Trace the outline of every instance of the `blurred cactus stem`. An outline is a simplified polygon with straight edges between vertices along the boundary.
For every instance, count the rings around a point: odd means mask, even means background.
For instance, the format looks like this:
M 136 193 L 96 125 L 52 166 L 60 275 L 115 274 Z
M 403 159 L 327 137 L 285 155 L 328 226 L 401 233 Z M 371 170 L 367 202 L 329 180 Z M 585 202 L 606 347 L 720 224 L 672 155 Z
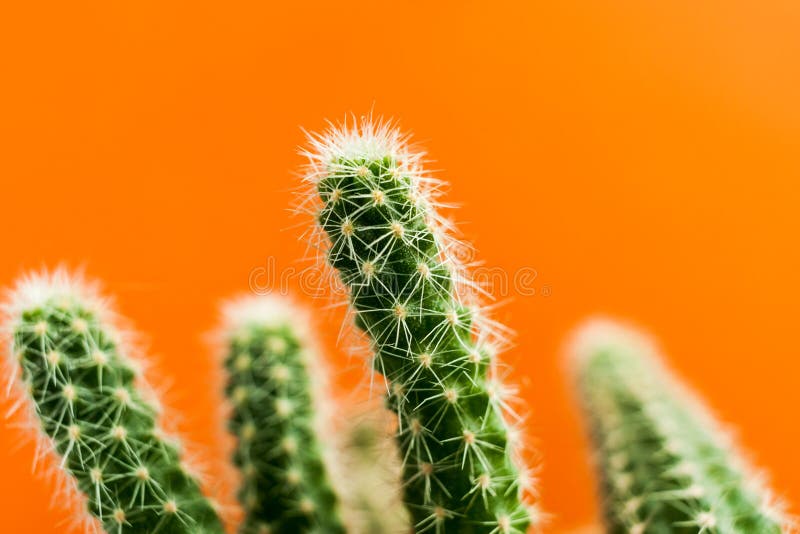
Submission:
M 199 483 L 182 461 L 177 442 L 166 438 L 157 423 L 158 411 L 154 402 L 149 402 L 140 386 L 138 368 L 121 339 L 113 313 L 103 299 L 79 278 L 61 270 L 51 273 L 33 274 L 19 281 L 5 308 L 13 338 L 12 351 L 23 387 L 20 402 L 29 408 L 41 439 L 40 448 L 53 450 L 60 458 L 61 466 L 74 480 L 90 512 L 108 533 L 221 534 L 223 529 L 213 505 L 201 492 Z
M 409 149 L 407 138 L 391 125 L 366 118 L 352 125 L 333 126 L 322 135 L 310 135 L 305 181 L 308 188 L 301 201 L 316 217 L 320 249 L 348 288 L 356 325 L 368 336 L 374 356 L 373 367 L 387 380 L 389 405 L 399 416 L 398 444 L 403 462 L 404 498 L 417 532 L 456 533 L 498 533 L 525 532 L 531 522 L 532 510 L 524 501 L 531 480 L 527 471 L 519 469 L 518 436 L 509 407 L 511 389 L 501 382 L 494 349 L 505 340 L 505 330 L 490 319 L 469 294 L 476 289 L 459 260 L 460 244 L 451 237 L 450 223 L 440 213 L 436 198 L 442 183 L 423 173 L 420 154 Z
M 326 465 L 325 453 L 333 451 L 331 431 L 325 428 L 325 411 L 333 408 L 333 401 L 325 392 L 323 364 L 311 343 L 309 332 L 309 317 L 287 300 L 269 296 L 262 297 L 248 296 L 229 302 L 224 308 L 223 340 L 226 353 L 224 365 L 227 374 L 226 395 L 231 405 L 229 429 L 237 442 L 233 459 L 243 478 L 238 497 L 246 515 L 239 531 L 248 534 L 263 534 L 315 532 L 333 534 L 345 532 L 339 508 L 339 498 Z
M 394 438 L 391 414 L 381 407 L 373 405 L 361 413 L 352 413 L 344 431 L 343 464 L 347 477 L 346 501 L 355 520 L 354 531 L 363 534 L 408 534 L 410 530 L 409 520 L 402 501 L 401 468 L 399 455 Z
M 663 365 L 650 341 L 634 330 L 606 320 L 594 320 L 577 332 L 571 351 L 580 397 L 595 450 L 608 533 L 617 534 L 717 533 L 722 534 L 777 534 L 790 531 L 781 509 L 763 483 L 763 478 L 756 475 L 737 453 L 731 438 L 714 420 L 708 409 Z

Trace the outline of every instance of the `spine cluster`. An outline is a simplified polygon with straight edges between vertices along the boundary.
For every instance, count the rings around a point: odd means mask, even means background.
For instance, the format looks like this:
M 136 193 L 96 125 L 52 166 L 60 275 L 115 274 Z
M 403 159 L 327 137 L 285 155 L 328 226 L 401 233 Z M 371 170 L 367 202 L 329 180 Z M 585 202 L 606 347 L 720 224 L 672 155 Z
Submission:
M 331 534 L 344 533 L 337 494 L 333 489 L 323 454 L 327 439 L 320 427 L 320 413 L 327 408 L 320 405 L 319 362 L 305 333 L 308 320 L 287 302 L 270 298 L 249 297 L 228 304 L 224 332 L 226 355 L 224 363 L 227 374 L 226 395 L 232 407 L 228 428 L 237 441 L 233 459 L 241 474 L 242 482 L 238 496 L 246 515 L 239 531 L 250 534 L 317 532 Z
M 12 352 L 20 369 L 28 403 L 52 447 L 60 457 L 63 469 L 74 478 L 78 488 L 85 496 L 89 511 L 109 533 L 221 534 L 223 529 L 211 503 L 202 495 L 198 482 L 181 461 L 178 444 L 165 438 L 158 426 L 156 406 L 146 401 L 137 385 L 137 370 L 126 354 L 100 300 L 77 281 L 60 272 L 54 275 L 37 277 L 21 282 L 9 307 L 13 339 Z
M 770 494 L 739 457 L 730 442 L 699 400 L 691 395 L 660 362 L 648 342 L 638 334 L 615 324 L 597 324 L 588 325 L 579 335 L 575 347 L 579 390 L 596 451 L 608 533 L 654 533 L 780 534 L 787 531 L 779 508 L 771 499 Z
M 307 178 L 322 204 L 316 217 L 327 241 L 327 259 L 349 289 L 356 325 L 368 335 L 374 355 L 374 367 L 388 381 L 388 403 L 400 418 L 397 438 L 402 458 L 405 500 L 417 532 L 497 533 L 524 532 L 531 521 L 530 511 L 523 501 L 526 476 L 518 471 L 507 420 L 507 389 L 499 381 L 491 342 L 491 323 L 457 289 L 470 284 L 453 256 L 454 241 L 448 238 L 447 223 L 437 212 L 435 198 L 436 182 L 422 173 L 418 155 L 408 150 L 406 139 L 388 125 L 375 125 L 366 120 L 353 128 L 333 128 L 323 136 L 312 137 Z

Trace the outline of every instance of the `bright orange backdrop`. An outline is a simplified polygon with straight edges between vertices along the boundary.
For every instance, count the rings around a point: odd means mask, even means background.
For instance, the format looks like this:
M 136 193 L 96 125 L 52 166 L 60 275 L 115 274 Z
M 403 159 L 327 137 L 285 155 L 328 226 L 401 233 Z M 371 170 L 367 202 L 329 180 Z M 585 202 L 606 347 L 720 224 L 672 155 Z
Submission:
M 744 443 L 773 475 L 776 489 L 794 503 L 800 502 L 798 304 L 800 172 L 800 2 L 577 0 L 553 2 L 309 2 L 141 2 L 7 2 L 0 11 L 0 157 L 2 252 L 0 283 L 9 284 L 22 270 L 64 260 L 104 280 L 123 310 L 145 332 L 168 380 L 187 435 L 214 451 L 213 394 L 207 387 L 212 367 L 201 334 L 214 325 L 217 300 L 247 287 L 249 273 L 275 256 L 278 268 L 291 267 L 305 249 L 287 213 L 303 126 L 314 130 L 350 111 L 395 116 L 423 142 L 453 185 L 448 199 L 463 204 L 457 215 L 487 264 L 512 272 L 526 266 L 537 270 L 536 286 L 552 294 L 514 297 L 498 314 L 521 334 L 508 355 L 530 407 L 529 429 L 543 455 L 543 506 L 555 516 L 550 531 L 588 523 L 596 510 L 581 432 L 561 370 L 559 350 L 569 329 L 588 313 L 607 312 L 644 323 L 661 339 L 676 367 L 704 393 L 723 418 L 737 423 Z M 20 433 L 5 428 L 0 435 L 0 531 L 54 533 L 64 514 L 44 510 L 49 487 L 30 476 L 31 447 L 12 452 Z M 335 357 L 344 362 L 333 329 L 325 336 Z

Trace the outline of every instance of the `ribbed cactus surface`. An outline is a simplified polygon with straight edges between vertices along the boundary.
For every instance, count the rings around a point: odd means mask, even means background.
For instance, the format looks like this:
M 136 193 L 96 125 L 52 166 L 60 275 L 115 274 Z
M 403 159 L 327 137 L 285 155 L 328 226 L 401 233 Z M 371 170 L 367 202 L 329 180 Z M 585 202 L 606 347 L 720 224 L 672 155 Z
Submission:
M 388 403 L 399 416 L 398 442 L 404 466 L 405 499 L 417 532 L 488 533 L 524 532 L 530 523 L 530 513 L 521 496 L 526 479 L 516 467 L 505 410 L 507 389 L 500 383 L 490 342 L 493 325 L 461 290 L 471 286 L 454 253 L 455 242 L 449 237 L 447 222 L 437 213 L 436 198 L 437 181 L 424 174 L 417 154 L 409 150 L 406 139 L 392 126 L 364 121 L 351 127 L 333 127 L 321 136 L 311 136 L 306 180 L 321 201 L 317 217 L 326 245 L 327 260 L 349 289 L 356 325 L 368 335 L 374 354 L 374 368 L 388 380 Z
M 759 534 L 781 534 L 784 523 L 780 510 L 760 481 L 743 462 L 727 436 L 702 404 L 661 363 L 652 346 L 644 337 L 634 331 L 610 322 L 594 322 L 579 332 L 574 350 L 578 384 L 584 410 L 589 423 L 600 475 L 606 522 L 610 533 L 657 534 L 680 533 Z
M 154 405 L 146 400 L 138 387 L 136 366 L 128 358 L 103 302 L 79 281 L 62 271 L 51 275 L 39 275 L 20 281 L 8 307 L 13 335 L 12 352 L 17 359 L 31 409 L 61 460 L 63 468 L 74 477 L 78 488 L 87 497 L 88 511 L 100 521 L 109 533 L 209 534 L 223 533 L 223 528 L 211 504 L 201 493 L 199 485 L 183 464 L 177 444 L 165 438 L 156 421 L 157 411 Z
M 241 473 L 242 483 L 239 496 L 245 515 L 239 531 L 249 534 L 316 532 L 330 534 L 344 533 L 337 492 L 332 485 L 322 450 L 331 446 L 332 437 L 324 428 L 322 412 L 333 408 L 323 404 L 330 401 L 321 383 L 322 363 L 311 345 L 308 333 L 308 317 L 290 303 L 277 297 L 246 297 L 229 303 L 225 309 L 224 342 L 226 346 L 225 366 L 227 373 L 226 395 L 231 405 L 229 428 L 236 441 L 234 461 Z

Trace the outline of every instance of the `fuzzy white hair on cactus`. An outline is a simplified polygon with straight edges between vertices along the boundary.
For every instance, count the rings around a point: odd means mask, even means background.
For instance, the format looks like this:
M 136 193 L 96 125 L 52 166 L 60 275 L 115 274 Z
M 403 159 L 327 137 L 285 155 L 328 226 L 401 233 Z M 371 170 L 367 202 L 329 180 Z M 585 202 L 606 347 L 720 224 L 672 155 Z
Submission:
M 289 325 L 292 329 L 305 337 L 309 332 L 310 314 L 288 298 L 271 295 L 245 295 L 222 303 L 222 326 L 221 331 L 225 336 L 245 331 L 248 327 L 258 326 L 269 328 L 274 328 Z
M 475 255 L 471 244 L 460 239 L 456 225 L 446 214 L 455 207 L 440 200 L 447 186 L 446 182 L 433 176 L 432 172 L 424 169 L 426 153 L 411 141 L 413 135 L 402 132 L 395 121 L 376 118 L 370 114 L 357 118 L 353 116 L 347 117 L 340 123 L 328 122 L 328 127 L 320 133 L 306 132 L 308 146 L 300 149 L 307 162 L 303 169 L 303 187 L 297 194 L 296 212 L 317 218 L 322 205 L 318 199 L 317 188 L 318 182 L 333 173 L 364 174 L 364 166 L 353 161 L 358 158 L 371 159 L 390 157 L 394 163 L 387 173 L 396 178 L 403 177 L 410 179 L 410 188 L 406 194 L 416 205 L 424 210 L 424 218 L 438 244 L 439 260 L 450 271 L 446 274 L 436 273 L 434 283 L 444 283 L 450 278 L 454 284 L 454 295 L 462 304 L 474 306 L 476 311 L 483 311 L 482 301 L 493 299 L 493 295 L 471 276 L 472 268 L 480 264 L 472 259 Z M 323 257 L 331 252 L 320 225 L 313 225 L 308 233 L 302 236 L 319 256 Z M 486 321 L 483 330 L 484 335 L 494 334 L 497 342 L 506 346 L 511 331 L 504 327 L 496 333 L 494 328 L 502 325 Z M 400 239 L 404 237 L 404 229 L 398 221 L 390 224 L 391 234 Z M 423 264 L 419 272 L 421 279 L 431 277 L 430 266 Z M 380 266 L 380 257 L 366 260 L 372 271 Z M 344 221 L 344 234 L 353 234 L 352 222 Z M 331 199 L 335 202 L 342 192 L 334 189 Z M 384 191 L 370 191 L 370 198 L 379 193 L 385 199 Z M 488 314 L 478 314 L 478 319 L 488 318 Z M 327 283 L 329 279 L 324 277 L 321 283 Z M 325 261 L 318 261 L 318 265 L 325 265 Z
M 51 271 L 44 270 L 27 273 L 19 279 L 13 289 L 9 291 L 2 309 L 8 317 L 18 317 L 23 311 L 39 307 L 49 302 L 61 299 L 68 303 L 78 300 L 82 302 L 95 313 L 109 313 L 108 300 L 99 296 L 97 284 L 87 282 L 83 275 L 79 273 L 72 273 L 64 267 L 59 267 Z
M 300 152 L 307 158 L 306 179 L 316 180 L 325 175 L 342 160 L 351 161 L 356 158 L 377 159 L 389 156 L 400 163 L 394 172 L 413 173 L 421 172 L 419 166 L 424 156 L 424 152 L 414 149 L 410 144 L 411 134 L 403 134 L 392 120 L 373 119 L 372 114 L 356 119 L 353 115 L 338 124 L 328 121 L 328 128 L 321 133 L 305 132 L 309 145 Z M 370 171 L 365 167 L 359 165 L 354 168 L 355 173 L 365 176 Z

